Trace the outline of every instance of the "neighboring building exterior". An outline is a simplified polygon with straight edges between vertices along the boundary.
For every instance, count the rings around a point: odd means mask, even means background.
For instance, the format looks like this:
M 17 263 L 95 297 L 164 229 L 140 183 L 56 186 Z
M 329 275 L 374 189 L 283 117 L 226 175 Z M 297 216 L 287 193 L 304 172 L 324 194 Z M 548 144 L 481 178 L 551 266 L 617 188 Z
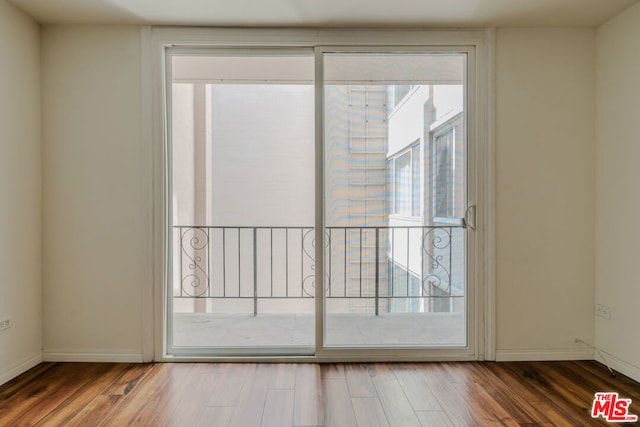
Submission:
M 462 85 L 327 85 L 326 110 L 328 124 L 325 131 L 326 149 L 326 197 L 327 227 L 335 227 L 330 256 L 332 274 L 331 286 L 336 295 L 355 296 L 335 310 L 374 312 L 374 304 L 379 304 L 379 312 L 449 311 L 457 308 L 449 295 L 465 295 L 464 260 L 464 234 L 461 229 L 434 229 L 421 227 L 446 226 L 460 226 L 465 206 L 465 147 L 463 104 L 464 97 Z M 379 297 L 393 297 L 375 301 L 376 277 Z M 378 243 L 378 271 L 376 276 L 376 231 Z M 427 299 L 417 297 L 427 295 L 438 297 Z M 439 262 L 435 259 L 450 250 Z M 435 247 L 433 239 L 437 240 L 442 247 Z M 342 235 L 339 226 L 348 228 Z

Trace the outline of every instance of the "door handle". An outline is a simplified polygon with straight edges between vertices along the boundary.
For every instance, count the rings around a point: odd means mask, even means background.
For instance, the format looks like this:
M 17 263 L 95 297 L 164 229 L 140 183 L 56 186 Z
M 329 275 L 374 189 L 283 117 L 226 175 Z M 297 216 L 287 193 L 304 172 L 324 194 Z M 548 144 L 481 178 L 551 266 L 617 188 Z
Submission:
M 474 204 L 470 204 L 466 209 L 464 213 L 464 217 L 463 219 L 466 226 L 475 231 L 476 229 L 476 205 Z M 469 220 L 471 216 L 469 212 L 473 211 L 473 221 Z

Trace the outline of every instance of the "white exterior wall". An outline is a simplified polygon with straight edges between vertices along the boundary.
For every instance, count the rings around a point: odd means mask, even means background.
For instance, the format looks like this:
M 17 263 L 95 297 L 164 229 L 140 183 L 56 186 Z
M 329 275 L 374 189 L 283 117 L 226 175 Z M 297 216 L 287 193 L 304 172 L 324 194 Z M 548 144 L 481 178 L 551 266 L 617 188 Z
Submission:
M 429 100 L 429 86 L 423 85 L 416 90 L 412 90 L 408 96 L 397 106 L 394 112 L 390 114 L 388 125 L 388 156 L 393 155 L 409 146 L 417 141 L 423 142 L 425 134 L 425 105 Z
M 0 332 L 0 385 L 33 366 L 42 360 L 42 302 L 41 247 L 42 243 L 41 212 L 42 182 L 41 178 L 40 75 L 40 31 L 37 24 L 6 1 L 0 1 L 0 91 L 0 309 L 0 320 L 12 319 L 12 327 Z
M 314 227 L 314 89 L 312 85 L 243 85 L 231 84 L 203 85 L 201 89 L 206 92 L 206 102 L 196 102 L 194 85 L 189 83 L 175 83 L 172 90 L 173 172 L 173 221 L 175 225 L 202 225 L 218 227 Z M 192 235 L 190 231 L 183 240 L 187 252 L 182 254 L 182 269 L 179 232 L 174 232 L 174 295 L 181 295 L 180 287 L 184 280 L 186 295 L 235 296 L 240 292 L 243 296 L 253 295 L 253 246 L 252 229 L 242 230 L 238 247 L 238 230 L 231 228 L 225 232 L 224 241 L 226 258 L 223 269 L 222 230 L 209 229 L 207 250 L 195 251 L 188 245 L 192 237 L 199 237 L 204 243 L 204 234 Z M 312 273 L 308 257 L 302 257 L 300 229 L 289 230 L 289 266 L 285 261 L 285 231 L 260 229 L 257 235 L 258 294 L 262 296 L 269 296 L 273 284 L 274 294 L 286 293 L 285 281 L 288 273 L 292 295 L 300 294 L 301 280 Z M 258 312 L 300 312 L 313 310 L 313 302 L 260 299 Z M 253 300 L 226 299 L 206 300 L 206 310 L 216 312 L 253 312 Z M 209 274 L 207 292 L 202 282 L 194 290 L 189 279 L 195 273 L 203 281 L 205 276 L 190 267 L 193 263 L 188 254 L 205 258 L 201 265 Z M 194 299 L 174 299 L 174 312 L 193 312 Z M 205 148 L 197 148 L 198 140 L 205 144 Z M 205 138 L 200 139 L 199 132 L 204 132 Z
M 640 194 L 638 190 L 640 171 L 638 164 L 640 157 L 640 124 L 638 117 L 640 101 L 640 5 L 635 5 L 599 28 L 597 35 L 597 128 L 596 183 L 596 239 L 595 302 L 611 308 L 611 319 L 595 318 L 596 345 L 607 354 L 607 361 L 616 369 L 640 381 L 640 341 L 638 337 L 640 289 L 638 282 L 638 242 L 640 238 L 640 227 L 637 216 L 640 206 Z
M 428 134 L 431 125 L 456 114 L 463 110 L 463 93 L 464 89 L 462 85 L 432 85 L 433 96 L 430 100 L 430 89 L 428 85 L 422 85 L 417 90 L 413 90 L 408 97 L 399 104 L 389 118 L 389 138 L 388 155 L 392 155 L 400 151 L 418 140 L 424 142 L 425 134 Z
M 172 164 L 173 168 L 172 179 L 173 192 L 172 197 L 173 224 L 178 225 L 195 225 L 195 206 L 196 191 L 194 167 L 195 137 L 195 126 L 194 84 L 173 84 L 172 89 Z
M 315 143 L 314 87 L 310 85 L 289 85 L 283 93 L 281 86 L 261 85 L 250 87 L 251 96 L 247 96 L 247 88 L 234 85 L 218 85 L 213 87 L 212 98 L 213 190 L 213 225 L 248 226 L 313 226 L 315 217 L 314 147 Z
M 197 175 L 194 171 L 194 145 L 195 121 L 193 84 L 173 84 L 173 195 L 174 225 L 245 226 L 314 226 L 314 119 L 313 86 L 291 84 L 284 93 L 278 85 L 220 85 L 208 86 L 206 90 L 210 91 L 211 109 L 204 113 L 210 115 L 209 139 L 206 152 L 211 155 L 210 169 Z M 196 180 L 206 180 L 208 174 L 211 180 L 206 186 L 211 188 L 211 206 L 207 206 L 207 222 L 194 223 Z M 197 195 L 203 200 L 208 198 L 206 193 Z

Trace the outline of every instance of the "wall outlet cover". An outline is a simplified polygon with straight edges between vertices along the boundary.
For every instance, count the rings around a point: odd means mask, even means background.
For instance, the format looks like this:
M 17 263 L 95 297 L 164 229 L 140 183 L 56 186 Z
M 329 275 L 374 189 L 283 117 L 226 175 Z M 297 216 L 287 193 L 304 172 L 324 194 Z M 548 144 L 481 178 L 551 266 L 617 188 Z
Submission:
M 597 303 L 596 308 L 596 316 L 606 319 L 610 319 L 611 317 L 611 308 L 608 307 Z

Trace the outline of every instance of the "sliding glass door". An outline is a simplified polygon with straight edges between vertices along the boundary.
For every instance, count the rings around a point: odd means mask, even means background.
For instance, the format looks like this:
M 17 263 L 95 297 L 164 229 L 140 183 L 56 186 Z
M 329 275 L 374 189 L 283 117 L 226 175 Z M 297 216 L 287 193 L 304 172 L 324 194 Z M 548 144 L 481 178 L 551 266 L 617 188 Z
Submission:
M 241 355 L 314 354 L 314 306 L 312 242 L 314 238 L 314 64 L 313 51 L 286 53 L 243 51 L 172 56 L 171 110 L 172 138 L 172 278 L 169 319 L 170 347 L 177 354 Z
M 469 201 L 474 199 L 469 137 L 469 66 L 472 49 L 375 48 L 262 48 L 172 49 L 167 57 L 168 160 L 169 272 L 166 293 L 166 352 L 172 356 L 251 357 L 315 356 L 322 358 L 357 357 L 359 351 L 384 357 L 423 356 L 443 351 L 467 353 L 474 339 L 472 318 L 471 253 L 474 221 L 464 216 L 475 212 Z
M 328 242 L 325 263 L 326 279 L 324 298 L 324 346 L 329 347 L 401 348 L 406 347 L 463 347 L 467 345 L 466 227 L 463 217 L 467 206 L 465 79 L 467 57 L 462 53 L 428 52 L 367 52 L 323 53 L 324 131 L 324 229 Z

